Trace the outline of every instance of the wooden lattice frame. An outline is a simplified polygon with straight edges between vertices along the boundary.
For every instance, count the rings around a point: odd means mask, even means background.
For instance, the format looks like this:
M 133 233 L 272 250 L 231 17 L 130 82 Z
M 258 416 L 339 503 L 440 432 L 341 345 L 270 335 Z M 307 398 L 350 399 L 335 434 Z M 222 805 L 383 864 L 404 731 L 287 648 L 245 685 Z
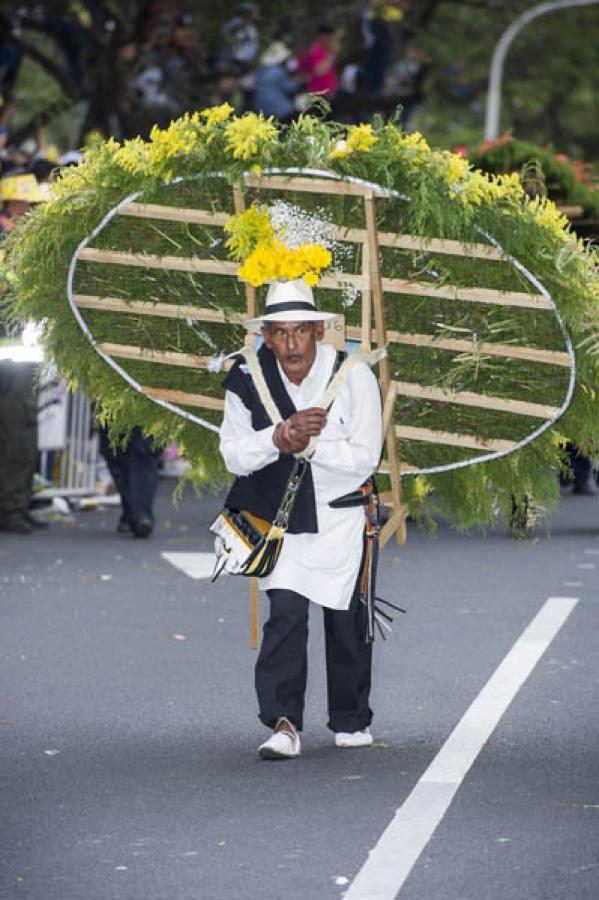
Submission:
M 426 239 L 411 235 L 379 232 L 376 223 L 376 198 L 385 194 L 374 187 L 317 177 L 245 176 L 245 189 L 277 190 L 362 197 L 366 228 L 335 227 L 334 239 L 362 244 L 362 273 L 323 277 L 318 289 L 338 289 L 350 284 L 361 293 L 361 325 L 346 327 L 346 337 L 359 341 L 362 349 L 370 350 L 373 342 L 380 346 L 393 343 L 459 352 L 471 351 L 472 343 L 466 340 L 386 330 L 383 294 L 428 296 L 442 299 L 543 310 L 553 309 L 542 294 L 447 285 L 439 286 L 407 279 L 383 278 L 380 271 L 380 246 L 499 261 L 504 259 L 497 248 L 480 243 L 465 243 L 444 239 Z M 379 469 L 390 477 L 390 489 L 381 496 L 390 513 L 381 535 L 383 546 L 395 532 L 399 544 L 405 541 L 406 508 L 401 501 L 400 474 L 414 469 L 399 460 L 397 440 L 416 440 L 486 451 L 510 450 L 516 442 L 394 424 L 394 404 L 398 395 L 440 401 L 546 419 L 557 412 L 557 407 L 466 392 L 454 391 L 391 379 L 387 358 L 380 363 L 379 380 L 384 401 L 383 424 L 387 453 Z M 124 301 L 118 298 L 75 294 L 73 300 L 79 308 L 218 323 L 237 322 L 257 316 L 256 291 L 246 284 L 246 313 L 229 315 L 213 309 L 147 301 Z M 238 265 L 229 261 L 176 256 L 158 256 L 85 247 L 78 256 L 82 261 L 235 277 Z M 224 227 L 228 213 L 133 202 L 119 211 L 121 216 Z M 111 357 L 202 369 L 207 366 L 208 357 L 105 342 L 99 348 Z M 479 349 L 487 355 L 569 367 L 569 354 L 532 347 L 483 342 Z M 223 411 L 222 399 L 147 385 L 142 389 L 147 396 L 187 406 Z M 246 206 L 242 184 L 232 187 L 234 211 L 242 212 Z

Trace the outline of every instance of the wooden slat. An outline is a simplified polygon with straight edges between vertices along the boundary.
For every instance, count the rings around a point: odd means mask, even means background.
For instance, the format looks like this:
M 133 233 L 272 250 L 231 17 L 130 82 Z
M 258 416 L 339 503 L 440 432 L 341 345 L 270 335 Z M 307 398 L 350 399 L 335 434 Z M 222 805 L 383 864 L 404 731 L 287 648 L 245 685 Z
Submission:
M 556 351 L 548 351 L 533 347 L 526 347 L 495 343 L 482 343 L 476 346 L 470 341 L 462 339 L 438 338 L 432 335 L 387 331 L 387 342 L 403 345 L 429 347 L 455 352 L 473 352 L 476 348 L 486 355 L 504 358 L 512 358 L 569 368 L 570 360 L 568 353 Z M 359 340 L 361 335 L 360 327 L 355 326 L 346 326 L 346 332 L 348 339 Z
M 223 226 L 230 217 L 229 213 L 221 212 L 212 212 L 205 210 L 174 207 L 156 204 L 133 203 L 121 210 L 119 214 L 130 217 L 197 224 Z
M 426 296 L 457 301 L 473 302 L 503 306 L 551 310 L 552 308 L 548 300 L 541 294 L 530 294 L 523 292 L 507 292 L 476 287 L 472 288 L 465 288 L 452 285 L 433 285 L 429 283 L 400 279 L 382 278 L 384 292 L 390 293 L 421 296 Z
M 400 472 L 404 473 L 408 473 L 417 471 L 418 467 L 409 464 L 403 461 L 400 461 L 399 466 Z M 381 474 L 389 474 L 389 464 L 387 460 L 383 459 L 380 463 L 376 471 Z M 389 497 L 391 497 L 391 493 L 389 491 Z
M 502 253 L 494 247 L 481 243 L 465 243 L 455 240 L 422 237 L 413 235 L 378 231 L 378 245 L 403 250 L 407 250 L 473 258 L 488 259 L 498 261 L 504 260 Z M 347 242 L 363 243 L 366 238 L 366 229 L 337 226 L 334 232 L 335 239 Z
M 337 276 L 326 276 L 322 277 L 318 284 L 318 289 L 342 289 L 347 285 L 351 285 L 361 291 L 369 287 L 368 278 L 363 275 L 358 275 L 347 273 L 341 273 Z
M 382 188 L 374 188 L 344 181 L 314 177 L 281 175 L 257 176 L 247 173 L 244 177 L 245 182 L 249 187 L 257 189 L 293 191 L 309 193 L 340 195 L 348 195 L 361 197 L 378 196 L 385 197 L 388 193 Z
M 476 345 L 471 341 L 461 339 L 441 338 L 437 339 L 431 335 L 394 332 L 387 332 L 388 341 L 404 345 L 423 346 L 458 352 L 470 353 L 477 350 L 486 355 L 507 358 L 512 358 L 569 368 L 570 364 L 569 354 L 563 352 L 543 350 L 538 348 L 517 346 L 505 344 L 484 342 Z
M 102 250 L 88 247 L 81 252 L 80 259 L 89 262 L 141 267 L 155 269 L 180 271 L 199 272 L 209 274 L 234 276 L 239 266 L 234 262 L 179 256 L 159 256 L 126 252 Z
M 496 260 L 500 261 L 504 259 L 502 253 L 494 247 L 481 243 L 462 243 L 456 240 L 427 238 L 405 234 L 398 234 L 383 232 L 379 232 L 379 245 L 424 252 L 431 252 L 448 255 Z
M 394 381 L 395 389 L 400 395 L 443 402 L 528 416 L 544 419 L 548 419 L 559 411 L 559 407 L 491 396 L 470 392 L 463 391 L 457 392 L 452 390 L 406 382 Z
M 396 433 L 400 440 L 420 441 L 485 451 L 496 451 L 511 450 L 516 446 L 516 442 L 508 440 L 487 438 L 483 438 L 479 436 L 462 434 L 410 426 L 396 426 Z
M 131 345 L 125 345 L 106 342 L 98 345 L 100 350 L 113 357 L 138 360 L 146 362 L 199 369 L 206 369 L 210 357 L 172 351 L 164 351 L 145 349 Z M 224 370 L 230 369 L 233 364 L 233 360 L 227 360 L 224 365 Z
M 146 316 L 155 316 L 176 319 L 192 319 L 196 321 L 227 324 L 232 323 L 240 323 L 246 318 L 245 314 L 237 313 L 226 315 L 224 311 L 185 305 L 172 304 L 149 301 L 126 301 L 119 298 L 80 294 L 76 294 L 73 298 L 76 305 L 81 308 L 88 308 L 111 312 L 116 312 Z
M 158 399 L 181 405 L 188 406 L 197 407 L 221 412 L 224 411 L 224 399 L 176 390 L 144 386 L 143 391 L 145 395 L 153 399 Z
M 196 257 L 174 256 L 160 256 L 119 251 L 105 250 L 87 247 L 81 253 L 79 258 L 83 261 L 167 270 L 197 272 L 216 275 L 235 276 L 239 267 L 237 263 Z M 325 289 L 341 289 L 348 283 L 360 290 L 367 285 L 367 281 L 362 275 L 358 275 L 342 273 L 338 276 L 327 276 L 321 279 L 318 286 Z
M 502 253 L 495 248 L 481 243 L 462 243 L 456 240 L 428 238 L 396 233 L 378 232 L 379 245 L 411 250 L 451 255 L 502 260 Z M 228 213 L 197 209 L 180 208 L 156 204 L 131 203 L 118 214 L 132 217 L 208 225 L 223 226 L 230 217 Z M 336 226 L 334 234 L 335 239 L 343 241 L 362 243 L 366 241 L 366 230 Z

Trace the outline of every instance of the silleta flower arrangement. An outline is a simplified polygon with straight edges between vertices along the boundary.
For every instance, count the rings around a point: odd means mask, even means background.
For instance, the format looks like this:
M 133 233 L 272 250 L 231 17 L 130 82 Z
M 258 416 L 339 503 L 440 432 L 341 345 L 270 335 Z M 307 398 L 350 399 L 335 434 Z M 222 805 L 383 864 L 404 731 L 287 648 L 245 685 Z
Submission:
M 560 211 L 546 198 L 529 199 L 516 173 L 487 175 L 449 151 L 432 148 L 420 133 L 404 133 L 398 119 L 347 126 L 306 113 L 287 126 L 253 112 L 238 116 L 225 104 L 187 115 L 143 139 L 98 142 L 53 184 L 52 199 L 19 220 L 6 245 L 4 307 L 13 319 L 41 322 L 47 352 L 64 374 L 101 401 L 104 415 L 117 436 L 138 424 L 162 443 L 177 441 L 194 464 L 197 481 L 216 488 L 226 480 L 215 433 L 196 424 L 195 413 L 217 428 L 222 414 L 222 375 L 209 371 L 204 362 L 218 352 L 227 355 L 244 344 L 248 283 L 256 286 L 257 316 L 263 310 L 267 281 L 296 280 L 316 287 L 319 310 L 344 314 L 348 337 L 360 341 L 365 294 L 373 266 L 380 265 L 390 377 L 398 391 L 389 418 L 398 433 L 404 501 L 417 516 L 432 493 L 436 509 L 461 528 L 493 522 L 498 508 L 510 517 L 514 498 L 530 497 L 539 507 L 549 507 L 558 497 L 557 471 L 565 460 L 564 445 L 570 440 L 593 456 L 599 447 L 599 265 L 597 250 L 579 240 Z M 500 459 L 446 473 L 412 477 L 409 470 L 459 463 L 484 452 L 487 440 L 501 446 L 517 443 L 558 412 L 572 384 L 572 361 L 548 295 L 552 299 L 570 335 L 576 358 L 574 397 L 566 412 L 524 447 Z M 365 251 L 366 207 L 359 185 L 374 185 L 378 255 Z M 293 173 L 344 184 L 344 190 L 301 191 L 285 185 Z M 108 346 L 130 382 L 97 353 Z M 157 406 L 154 397 L 178 395 L 179 409 Z M 441 435 L 446 443 L 423 440 L 425 430 Z M 247 210 L 236 216 L 235 191 Z M 132 383 L 152 388 L 153 395 L 141 394 Z

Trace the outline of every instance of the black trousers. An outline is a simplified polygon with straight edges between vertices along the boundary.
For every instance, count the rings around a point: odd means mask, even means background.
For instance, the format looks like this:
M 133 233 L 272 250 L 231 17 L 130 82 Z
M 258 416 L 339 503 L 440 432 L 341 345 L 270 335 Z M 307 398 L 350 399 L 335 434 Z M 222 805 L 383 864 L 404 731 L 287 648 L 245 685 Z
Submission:
M 309 599 L 285 588 L 267 591 L 271 603 L 270 616 L 264 626 L 263 640 L 255 671 L 255 682 L 259 705 L 259 717 L 265 725 L 272 728 L 280 717 L 287 717 L 298 730 L 302 730 L 307 671 L 307 650 Z M 328 727 L 335 732 L 354 732 L 369 726 L 373 715 L 369 705 L 371 678 L 372 644 L 364 644 L 365 624 L 365 609 L 356 592 L 347 611 L 323 608 L 324 618 L 329 720 Z
M 157 488 L 160 450 L 154 450 L 152 439 L 144 437 L 140 428 L 136 426 L 132 430 L 129 442 L 124 449 L 119 447 L 112 449 L 106 429 L 100 429 L 100 450 L 105 459 L 114 482 L 121 497 L 122 511 L 122 518 L 132 524 L 142 519 L 153 521 L 153 504 Z
M 27 513 L 31 497 L 32 481 L 37 459 L 37 416 L 33 385 L 35 365 L 4 360 L 0 365 L 0 519 L 7 521 L 16 516 L 22 516 Z

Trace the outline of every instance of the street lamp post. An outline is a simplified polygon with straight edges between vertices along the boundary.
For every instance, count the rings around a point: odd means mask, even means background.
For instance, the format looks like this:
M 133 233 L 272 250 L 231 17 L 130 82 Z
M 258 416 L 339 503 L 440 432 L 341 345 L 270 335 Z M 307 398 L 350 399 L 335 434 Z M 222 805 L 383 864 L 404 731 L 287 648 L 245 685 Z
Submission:
M 504 62 L 508 50 L 512 42 L 523 27 L 533 20 L 542 15 L 558 9 L 594 5 L 599 5 L 599 0 L 550 0 L 538 4 L 525 11 L 512 22 L 504 32 L 496 45 L 491 64 L 487 100 L 485 126 L 485 140 L 495 141 L 499 134 L 502 79 Z

